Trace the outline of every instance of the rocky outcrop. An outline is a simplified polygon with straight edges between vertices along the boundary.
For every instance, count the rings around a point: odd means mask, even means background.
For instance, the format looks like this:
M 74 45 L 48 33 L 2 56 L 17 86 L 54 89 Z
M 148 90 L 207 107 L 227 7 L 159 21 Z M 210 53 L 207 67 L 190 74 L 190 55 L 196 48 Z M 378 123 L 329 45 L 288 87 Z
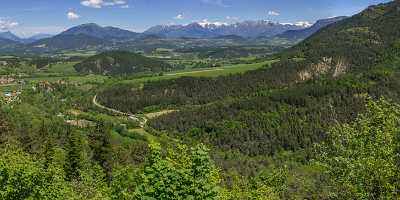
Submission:
M 325 57 L 323 57 L 323 58 L 319 63 L 310 65 L 311 66 L 299 72 L 298 77 L 299 75 L 299 81 L 306 81 L 315 78 L 319 77 L 322 75 L 327 75 L 331 76 L 335 78 L 346 73 L 349 64 L 346 60 L 342 58 L 336 59 Z

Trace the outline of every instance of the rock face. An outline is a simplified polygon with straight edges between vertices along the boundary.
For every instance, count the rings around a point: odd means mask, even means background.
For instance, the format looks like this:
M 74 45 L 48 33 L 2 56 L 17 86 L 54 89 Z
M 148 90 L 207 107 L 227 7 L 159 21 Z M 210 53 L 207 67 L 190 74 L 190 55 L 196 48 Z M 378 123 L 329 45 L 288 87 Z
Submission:
M 334 78 L 335 78 L 346 73 L 347 69 L 348 69 L 349 63 L 342 58 L 336 59 L 325 57 L 324 57 L 320 63 L 314 64 L 299 72 L 298 77 L 299 77 L 299 81 L 305 81 L 318 77 L 322 75 L 328 75 Z

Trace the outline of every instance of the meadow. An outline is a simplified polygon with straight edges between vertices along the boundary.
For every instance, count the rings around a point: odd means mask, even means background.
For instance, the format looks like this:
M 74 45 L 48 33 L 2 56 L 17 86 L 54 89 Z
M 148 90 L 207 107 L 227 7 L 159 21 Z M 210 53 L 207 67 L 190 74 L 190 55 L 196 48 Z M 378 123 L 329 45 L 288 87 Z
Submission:
M 195 77 L 215 77 L 233 74 L 237 74 L 247 72 L 245 71 L 255 70 L 269 65 L 277 61 L 275 60 L 268 60 L 262 62 L 249 64 L 245 64 L 229 65 L 221 67 L 210 68 L 198 69 L 188 69 L 175 71 L 163 74 L 162 76 L 154 76 L 148 77 L 138 78 L 127 80 L 123 80 L 122 83 L 126 83 L 139 84 L 151 81 L 157 81 L 161 80 L 174 79 L 186 76 Z

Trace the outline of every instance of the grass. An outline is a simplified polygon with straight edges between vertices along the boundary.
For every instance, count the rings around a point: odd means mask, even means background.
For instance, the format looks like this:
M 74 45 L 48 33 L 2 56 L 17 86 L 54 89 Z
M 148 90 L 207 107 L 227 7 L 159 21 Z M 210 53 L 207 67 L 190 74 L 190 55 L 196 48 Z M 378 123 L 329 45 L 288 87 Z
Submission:
M 48 72 L 53 73 L 69 74 L 73 74 L 77 73 L 74 67 L 73 66 L 79 62 L 66 62 L 68 63 L 63 63 L 52 65 L 53 66 L 49 67 Z
M 10 92 L 18 90 L 19 86 L 15 84 L 12 84 L 8 85 L 4 85 L 0 86 L 0 92 Z
M 137 134 L 145 138 L 146 138 L 146 140 L 150 143 L 158 141 L 158 138 L 155 136 L 154 136 L 146 131 L 142 128 L 139 128 L 135 129 L 131 129 L 127 131 L 132 134 Z
M 45 81 L 53 82 L 61 80 L 69 81 L 68 82 L 76 84 L 95 83 L 104 83 L 104 81 L 108 79 L 108 77 L 100 75 L 88 75 L 82 76 L 76 75 L 74 76 L 65 76 L 45 77 L 40 77 L 26 78 L 25 80 L 32 82 L 36 82 Z
M 231 65 L 220 67 L 213 68 L 197 69 L 193 69 L 181 70 L 167 73 L 162 76 L 145 77 L 136 79 L 122 81 L 122 83 L 129 83 L 138 84 L 150 81 L 156 81 L 170 79 L 175 79 L 181 77 L 187 76 L 196 77 L 216 77 L 226 75 L 242 73 L 252 70 L 255 70 L 268 65 L 272 64 L 276 60 L 269 60 L 271 61 L 266 61 L 258 63 L 248 64 L 243 64 Z
M 74 57 L 72 56 L 87 57 L 92 56 L 97 54 L 97 51 L 75 51 L 71 52 L 63 52 L 62 55 L 65 56 Z

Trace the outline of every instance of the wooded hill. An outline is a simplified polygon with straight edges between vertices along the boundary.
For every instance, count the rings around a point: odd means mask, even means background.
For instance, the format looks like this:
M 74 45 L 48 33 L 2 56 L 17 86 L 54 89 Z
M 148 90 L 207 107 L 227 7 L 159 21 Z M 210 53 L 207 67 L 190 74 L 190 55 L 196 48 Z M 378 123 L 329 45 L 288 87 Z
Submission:
M 143 72 L 162 72 L 169 71 L 173 68 L 171 65 L 165 62 L 155 59 L 146 57 L 139 54 L 126 51 L 109 51 L 88 58 L 82 62 L 74 66 L 78 72 L 99 74 L 110 75 L 126 75 L 134 73 Z
M 195 140 L 210 143 L 223 150 L 236 149 L 247 155 L 271 155 L 281 150 L 296 150 L 310 148 L 314 142 L 324 141 L 327 129 L 336 122 L 349 122 L 362 110 L 366 96 L 387 96 L 398 101 L 399 72 L 395 66 L 399 51 L 400 22 L 399 1 L 389 3 L 370 7 L 362 13 L 337 23 L 322 30 L 300 44 L 276 56 L 281 58 L 280 62 L 256 71 L 214 79 L 204 78 L 183 78 L 145 84 L 142 90 L 132 90 L 130 85 L 113 86 L 104 90 L 100 97 L 100 101 L 108 106 L 131 113 L 155 109 L 174 108 L 180 111 L 150 121 L 150 125 L 159 130 L 166 130 L 170 135 L 181 136 L 186 140 L 189 136 Z
M 76 84 L 60 83 L 39 83 L 34 87 L 25 89 L 15 102 L 0 106 L 0 199 L 116 199 L 159 199 L 238 200 L 259 199 L 266 200 L 289 199 L 399 199 L 400 183 L 399 151 L 400 137 L 400 73 L 396 43 L 399 31 L 394 23 L 399 17 L 395 10 L 399 10 L 400 0 L 367 9 L 359 15 L 331 26 L 292 49 L 274 57 L 282 61 L 248 73 L 212 78 L 185 78 L 146 83 L 140 88 L 126 84 L 112 84 L 99 93 L 97 89 L 84 89 Z M 93 97 L 96 93 L 101 104 L 123 111 L 134 113 L 167 109 L 177 111 L 149 120 L 142 130 L 139 123 L 125 117 L 108 114 L 93 104 Z M 92 122 L 80 127 L 78 121 Z M 387 24 L 378 29 L 371 26 L 382 26 L 378 23 Z M 393 40 L 383 39 L 385 35 Z M 205 143 L 210 149 L 198 143 Z M 110 56 L 103 59 L 115 59 Z

